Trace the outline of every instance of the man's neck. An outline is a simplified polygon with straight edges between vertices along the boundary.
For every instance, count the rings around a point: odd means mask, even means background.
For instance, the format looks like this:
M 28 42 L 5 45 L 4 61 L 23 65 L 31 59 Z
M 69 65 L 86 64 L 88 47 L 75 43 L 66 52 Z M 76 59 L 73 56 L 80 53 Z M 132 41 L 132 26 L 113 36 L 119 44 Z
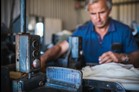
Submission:
M 96 27 L 95 26 L 95 31 L 100 34 L 102 33 L 106 33 L 108 31 L 109 25 L 108 24 L 106 25 L 105 26 L 100 28 Z
M 103 38 L 108 31 L 109 26 L 109 22 L 103 27 L 99 28 L 95 27 L 95 30 L 101 37 L 102 40 Z

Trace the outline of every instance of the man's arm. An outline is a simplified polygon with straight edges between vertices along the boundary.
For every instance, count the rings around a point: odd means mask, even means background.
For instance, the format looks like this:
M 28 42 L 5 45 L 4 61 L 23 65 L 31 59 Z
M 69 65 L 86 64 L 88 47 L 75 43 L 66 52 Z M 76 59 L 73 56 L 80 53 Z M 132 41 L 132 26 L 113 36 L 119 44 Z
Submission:
M 139 50 L 137 51 L 135 51 L 129 54 L 125 54 L 121 53 L 122 54 L 115 53 L 110 51 L 103 54 L 99 57 L 99 59 L 100 63 L 99 61 L 100 64 L 105 63 L 114 62 L 119 63 L 132 64 L 135 66 L 133 67 L 139 67 Z M 125 62 L 125 59 L 122 58 L 126 58 L 124 57 L 128 56 L 128 62 Z
M 136 51 L 128 55 L 129 59 L 129 62 L 128 63 L 132 64 L 136 67 L 139 68 L 139 50 L 137 51 Z
M 65 53 L 66 53 L 67 49 L 68 51 L 69 45 L 67 41 L 62 41 L 64 42 L 59 43 L 53 47 L 49 49 L 40 57 L 41 63 L 41 67 L 42 71 L 45 71 L 47 61 L 56 59 Z

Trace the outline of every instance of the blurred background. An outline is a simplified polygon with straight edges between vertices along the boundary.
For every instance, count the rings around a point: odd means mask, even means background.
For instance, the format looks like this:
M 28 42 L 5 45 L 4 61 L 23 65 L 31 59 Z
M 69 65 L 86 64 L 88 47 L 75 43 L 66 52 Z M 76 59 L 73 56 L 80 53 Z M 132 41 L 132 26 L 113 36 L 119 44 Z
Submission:
M 68 36 L 72 34 L 76 27 L 85 23 L 89 20 L 89 17 L 87 12 L 84 7 L 85 5 L 85 0 L 26 0 L 26 7 L 25 5 L 26 11 L 26 29 L 27 33 L 38 35 L 41 37 L 41 53 L 42 53 L 50 47 L 67 38 Z M 1 45 L 2 43 L 1 51 L 3 59 L 1 59 L 6 61 L 5 57 L 9 59 L 10 63 L 15 61 L 11 59 L 14 59 L 15 49 L 14 44 L 15 46 L 15 35 L 21 31 L 20 28 L 20 0 L 1 0 Z M 139 0 L 113 0 L 113 6 L 111 14 L 111 17 L 120 21 L 130 26 L 133 30 L 133 34 L 137 40 L 138 43 L 139 37 L 138 39 L 139 29 L 139 11 L 138 13 L 139 6 Z
M 34 66 L 33 67 L 34 62 L 40 64 L 34 60 L 38 60 L 39 56 L 45 52 L 48 49 L 60 42 L 67 39 L 75 30 L 78 26 L 83 24 L 87 22 L 90 19 L 86 10 L 85 9 L 85 0 L 25 0 L 26 2 L 25 7 L 24 5 L 25 11 L 25 19 L 26 21 L 24 31 L 32 35 L 39 35 L 40 39 L 36 38 L 34 38 L 34 41 L 30 41 L 30 35 L 26 35 L 26 39 L 22 39 L 22 35 L 16 37 L 16 35 L 22 33 L 21 22 L 24 22 L 19 19 L 22 19 L 21 15 L 21 8 L 20 8 L 22 0 L 1 0 L 1 85 L 1 91 L 4 92 L 9 92 L 16 87 L 12 86 L 11 73 L 12 70 L 16 70 L 15 64 L 16 62 L 17 65 L 18 61 L 22 64 L 22 59 L 24 59 L 27 61 L 24 62 L 26 67 L 23 68 L 30 67 L 28 71 L 32 71 Z M 133 30 L 131 30 L 134 37 L 139 47 L 139 0 L 113 0 L 113 6 L 112 11 L 110 16 L 115 19 L 120 21 L 128 25 Z M 34 83 L 42 78 L 43 81 L 44 76 L 42 76 L 42 74 L 37 73 L 33 80 L 29 80 L 25 82 L 29 82 L 29 86 L 26 87 L 36 88 L 36 86 L 30 86 L 30 84 L 32 84 L 36 85 L 38 83 Z M 17 78 L 21 78 L 25 75 L 21 73 L 20 73 L 15 76 L 20 76 Z M 25 53 L 29 53 L 27 57 L 24 53 L 24 49 L 28 49 Z M 64 60 L 63 58 L 58 60 L 62 61 L 67 62 L 67 58 L 65 59 Z M 37 47 L 38 52 L 36 54 L 35 51 Z M 37 39 L 37 43 L 35 45 L 35 39 Z M 26 46 L 25 47 L 24 41 L 28 45 Z M 17 85 L 19 80 L 16 80 Z M 38 42 L 40 42 L 40 46 L 39 47 Z M 26 58 L 30 60 L 28 62 L 26 59 Z M 23 64 L 19 67 L 22 68 Z M 20 40 L 23 41 L 23 42 L 20 42 Z M 39 69 L 38 66 L 37 69 Z

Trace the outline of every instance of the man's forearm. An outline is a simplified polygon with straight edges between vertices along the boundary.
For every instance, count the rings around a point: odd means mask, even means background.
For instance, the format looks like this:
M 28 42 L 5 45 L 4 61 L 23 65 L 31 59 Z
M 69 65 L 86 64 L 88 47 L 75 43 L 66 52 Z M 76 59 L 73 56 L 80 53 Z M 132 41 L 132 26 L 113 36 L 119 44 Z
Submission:
M 40 57 L 41 61 L 41 67 L 45 69 L 46 65 L 47 62 L 51 60 L 55 60 L 56 59 L 65 53 L 68 49 L 69 45 L 67 41 L 64 41 L 60 43 L 49 49 Z
M 136 51 L 128 55 L 129 57 L 129 63 L 134 65 L 135 67 L 139 68 L 139 50 L 137 51 Z
M 47 64 L 46 64 L 48 61 L 53 59 L 53 60 L 57 58 L 58 56 L 59 58 L 60 53 L 59 55 L 59 51 L 62 49 L 57 45 L 49 49 L 40 57 L 41 63 L 41 71 L 44 72 L 45 72 L 45 69 Z
M 60 46 L 57 45 L 49 49 L 42 55 L 40 59 L 41 59 L 41 62 L 45 62 L 46 64 L 46 61 L 52 60 L 53 58 L 53 60 L 59 57 L 61 55 L 59 53 L 61 49 Z

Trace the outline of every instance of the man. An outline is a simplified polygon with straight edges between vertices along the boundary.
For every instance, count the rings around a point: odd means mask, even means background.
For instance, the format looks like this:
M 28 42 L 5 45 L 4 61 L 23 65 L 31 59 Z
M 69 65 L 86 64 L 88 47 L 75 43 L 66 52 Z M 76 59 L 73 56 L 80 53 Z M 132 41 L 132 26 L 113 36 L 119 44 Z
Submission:
M 75 32 L 74 31 L 73 36 L 81 36 L 83 40 L 82 42 L 83 44 L 83 50 L 84 58 L 86 63 L 100 63 L 100 64 L 112 62 L 132 64 L 136 67 L 139 67 L 139 50 L 137 45 L 135 41 L 132 36 L 130 29 L 127 25 L 121 23 L 109 17 L 112 7 L 112 0 L 88 0 L 86 4 L 86 8 L 90 16 L 91 21 L 77 28 Z M 63 54 L 68 50 L 69 46 L 69 45 L 68 41 L 64 41 L 56 45 L 52 48 L 46 51 L 41 57 L 41 62 L 42 68 L 45 68 L 46 63 L 48 60 L 55 59 L 62 55 Z M 116 46 L 116 50 L 115 48 Z

